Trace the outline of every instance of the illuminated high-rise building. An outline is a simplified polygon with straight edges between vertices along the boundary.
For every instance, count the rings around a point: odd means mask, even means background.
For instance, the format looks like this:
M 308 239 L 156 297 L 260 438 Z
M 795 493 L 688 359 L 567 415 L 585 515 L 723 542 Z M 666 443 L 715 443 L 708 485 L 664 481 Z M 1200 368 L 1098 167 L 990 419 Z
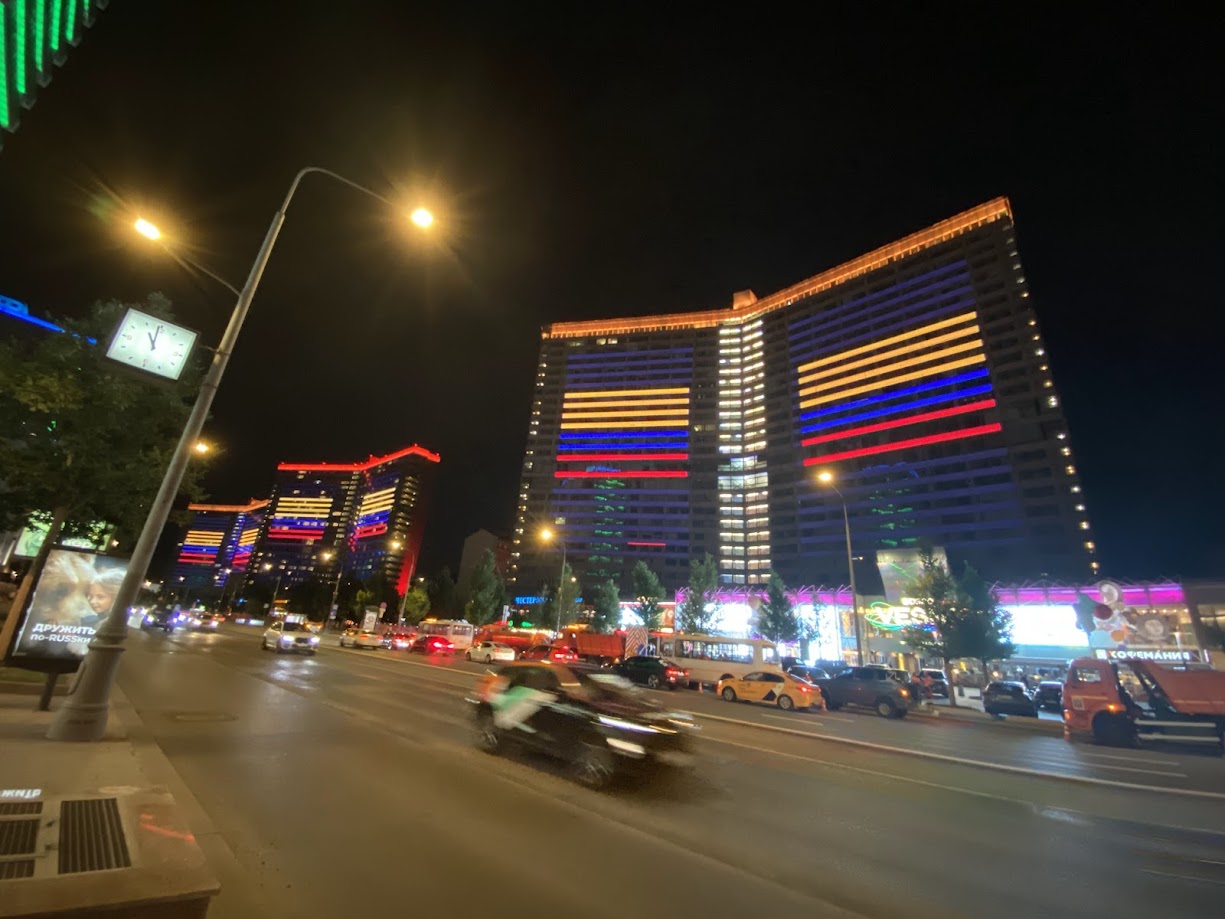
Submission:
M 717 560 L 723 584 L 749 587 L 776 570 L 790 583 L 832 583 L 847 575 L 842 502 L 816 475 L 827 470 L 847 503 L 855 553 L 871 565 L 878 550 L 941 546 L 955 565 L 966 559 L 991 578 L 1075 577 L 1095 573 L 1094 544 L 1064 417 L 1020 260 L 1009 203 L 996 199 L 762 299 L 743 291 L 728 309 L 556 324 L 544 328 L 520 488 L 511 573 L 521 591 L 533 592 L 557 575 L 561 547 L 583 581 L 611 576 L 627 588 L 633 562 L 645 559 L 672 589 L 685 584 L 689 560 L 708 552 Z M 544 526 L 556 534 L 547 544 L 538 537 Z
M 241 578 L 247 569 L 256 539 L 261 529 L 268 501 L 253 500 L 245 505 L 190 504 L 188 510 L 192 516 L 178 554 L 172 575 L 172 584 L 185 588 L 213 587 L 224 588 L 235 578 Z

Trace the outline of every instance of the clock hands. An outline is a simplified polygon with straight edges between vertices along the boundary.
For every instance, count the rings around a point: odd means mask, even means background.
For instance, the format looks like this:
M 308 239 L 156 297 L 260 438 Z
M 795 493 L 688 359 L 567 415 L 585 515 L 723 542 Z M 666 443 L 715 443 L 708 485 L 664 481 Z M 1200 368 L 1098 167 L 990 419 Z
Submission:
M 154 333 L 151 333 L 147 336 L 149 337 L 151 350 L 155 350 L 157 338 L 159 337 L 162 330 L 163 330 L 163 326 L 159 324 Z

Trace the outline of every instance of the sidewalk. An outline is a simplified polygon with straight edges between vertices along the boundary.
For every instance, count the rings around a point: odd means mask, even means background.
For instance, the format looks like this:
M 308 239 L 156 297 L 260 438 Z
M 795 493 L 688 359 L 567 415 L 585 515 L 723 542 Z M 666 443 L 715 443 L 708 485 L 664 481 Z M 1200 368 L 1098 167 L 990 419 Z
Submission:
M 0 916 L 21 915 L 33 908 L 59 910 L 72 905 L 121 903 L 134 898 L 215 893 L 218 841 L 208 818 L 155 743 L 148 739 L 138 714 L 116 686 L 104 739 L 92 744 L 55 742 L 45 737 L 53 713 L 36 711 L 34 695 L 0 692 L 0 798 L 9 801 L 40 801 L 45 804 L 33 876 L 0 882 Z M 54 818 L 60 799 L 80 800 L 90 798 L 116 799 L 131 861 L 131 868 L 60 874 L 50 866 L 57 848 L 63 872 L 64 815 Z
M 1061 721 L 1019 716 L 1009 716 L 998 718 L 987 714 L 979 708 L 970 708 L 960 700 L 957 708 L 945 704 L 935 705 L 929 701 L 911 712 L 914 716 L 945 719 L 1026 731 L 1054 736 L 1063 736 L 1063 726 Z

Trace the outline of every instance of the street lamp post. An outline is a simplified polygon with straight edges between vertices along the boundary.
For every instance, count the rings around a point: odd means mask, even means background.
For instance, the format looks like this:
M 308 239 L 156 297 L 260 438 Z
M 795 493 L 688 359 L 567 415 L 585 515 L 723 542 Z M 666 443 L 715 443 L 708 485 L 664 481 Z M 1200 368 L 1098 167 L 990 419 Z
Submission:
M 856 652 L 858 665 L 862 667 L 864 660 L 863 654 L 862 633 L 858 610 L 858 603 L 856 586 L 848 508 L 845 497 L 834 483 L 834 478 L 831 472 L 825 471 L 818 474 L 818 480 L 831 488 L 838 497 L 842 505 L 847 556 L 848 572 L 852 597 L 852 608 L 855 633 Z
M 135 547 L 128 568 L 109 613 L 91 641 L 71 691 L 54 716 L 47 733 L 50 739 L 70 741 L 99 741 L 105 732 L 109 709 L 109 698 L 126 638 L 128 609 L 134 604 L 150 562 L 225 371 L 292 200 L 303 178 L 310 173 L 321 173 L 390 205 L 386 198 L 334 172 L 318 167 L 305 167 L 296 174 L 278 211 L 274 215 L 200 388 Z M 140 231 L 151 239 L 161 234 L 155 233 Z M 424 226 L 415 216 L 414 223 Z
M 556 633 L 560 636 L 562 613 L 562 598 L 564 590 L 567 550 L 567 545 L 564 539 L 549 528 L 544 528 L 540 533 L 540 538 L 547 543 L 555 539 L 560 544 L 562 552 L 558 588 L 555 601 L 557 609 L 557 624 Z
M 270 603 L 268 612 L 271 615 L 275 613 L 275 603 L 279 593 L 279 589 L 284 573 L 280 572 L 277 576 L 273 594 Z M 264 571 L 270 571 L 273 566 L 269 563 L 265 563 L 263 567 Z

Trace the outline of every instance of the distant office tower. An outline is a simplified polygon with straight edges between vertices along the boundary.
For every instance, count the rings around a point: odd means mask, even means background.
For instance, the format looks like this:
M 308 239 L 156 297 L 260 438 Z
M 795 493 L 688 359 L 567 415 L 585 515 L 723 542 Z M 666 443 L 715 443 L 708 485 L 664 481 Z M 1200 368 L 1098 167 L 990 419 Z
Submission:
M 0 6 L 0 147 L 6 132 L 16 131 L 20 109 L 33 106 L 36 91 L 50 82 L 54 66 L 64 64 L 69 47 L 78 45 L 84 28 L 93 25 L 97 10 L 107 7 L 105 0 L 5 0 Z
M 464 541 L 456 581 L 462 589 L 469 583 L 473 573 L 482 561 L 486 552 L 493 552 L 496 569 L 505 575 L 509 568 L 511 548 L 511 541 L 503 536 L 499 536 L 483 528 L 470 534 Z
M 265 522 L 249 563 L 249 578 L 267 582 L 278 581 L 282 588 L 314 577 L 332 581 L 340 572 L 358 579 L 383 578 L 403 593 L 415 569 L 424 529 L 426 505 L 437 455 L 416 445 L 357 464 L 279 464 Z
M 942 545 L 955 565 L 968 559 L 990 578 L 1074 577 L 1095 571 L 1094 546 L 1066 426 L 1023 274 L 1008 201 L 999 198 L 765 298 L 738 293 L 730 309 L 551 325 L 544 329 L 521 483 L 511 573 L 524 592 L 556 578 L 562 541 L 541 542 L 538 532 L 546 525 L 564 540 L 567 557 L 585 582 L 611 576 L 628 589 L 628 572 L 637 559 L 647 560 L 672 589 L 686 582 L 688 561 L 709 551 L 728 586 L 760 584 L 772 568 L 793 584 L 845 582 L 847 562 L 840 491 L 847 501 L 855 553 L 871 572 L 876 551 Z M 832 473 L 832 486 L 816 480 L 821 471 Z
M 245 505 L 190 504 L 188 509 L 192 516 L 173 570 L 172 584 L 184 588 L 215 587 L 223 588 L 235 577 L 241 577 L 245 571 L 257 536 L 262 526 L 267 501 L 253 500 Z

